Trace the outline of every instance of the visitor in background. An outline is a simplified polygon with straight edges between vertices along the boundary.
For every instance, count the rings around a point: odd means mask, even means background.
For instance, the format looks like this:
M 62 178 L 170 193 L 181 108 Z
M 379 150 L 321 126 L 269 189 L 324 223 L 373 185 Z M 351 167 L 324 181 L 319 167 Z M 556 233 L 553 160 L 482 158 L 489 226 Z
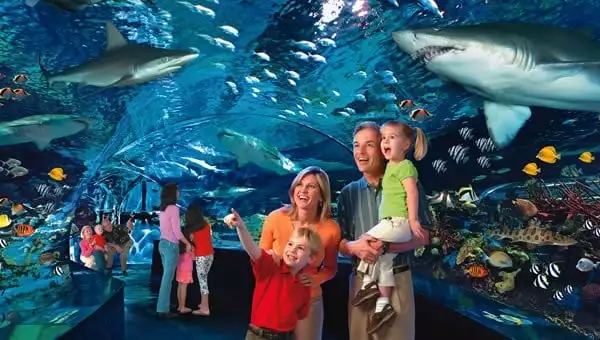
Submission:
M 128 220 L 125 227 L 118 225 L 114 225 L 109 219 L 107 215 L 104 215 L 102 219 L 102 225 L 107 243 L 107 252 L 106 271 L 111 272 L 112 270 L 115 253 L 119 253 L 122 276 L 127 276 L 127 265 L 128 255 L 133 243 L 130 237 L 130 234 L 133 229 L 133 216 Z
M 193 311 L 193 315 L 210 316 L 208 275 L 213 262 L 214 252 L 212 241 L 212 232 L 210 224 L 205 220 L 200 204 L 193 203 L 188 206 L 185 217 L 185 229 L 189 229 L 192 234 L 194 249 L 194 259 L 196 267 L 198 282 L 201 295 L 201 300 L 198 306 L 198 309 Z
M 260 242 L 260 247 L 266 250 L 273 250 L 277 256 L 282 256 L 285 246 L 296 228 L 309 228 L 318 233 L 322 241 L 323 248 L 317 255 L 315 260 L 310 266 L 314 275 L 309 272 L 300 275 L 302 282 L 306 285 L 311 287 L 311 306 L 307 317 L 299 321 L 295 333 L 296 339 L 309 340 L 321 340 L 324 316 L 321 285 L 335 276 L 337 271 L 338 249 L 341 234 L 339 226 L 331 217 L 331 199 L 329 178 L 325 172 L 318 167 L 311 166 L 301 170 L 292 182 L 289 191 L 291 205 L 283 207 L 270 213 L 265 220 L 263 224 Z
M 177 267 L 176 280 L 178 283 L 177 291 L 178 303 L 178 310 L 179 314 L 187 314 L 193 311 L 186 306 L 187 290 L 188 284 L 193 283 L 193 250 L 182 241 L 179 244 L 179 257 Z M 193 238 L 189 227 L 184 227 L 183 231 L 182 231 L 184 239 L 188 241 L 187 244 L 192 242 Z
M 81 252 L 80 259 L 83 263 L 85 267 L 93 269 L 95 262 L 93 254 L 94 248 L 91 243 L 92 233 L 92 228 L 89 226 L 84 226 L 81 231 L 81 235 L 80 248 Z
M 390 304 L 397 312 L 387 327 L 381 329 L 375 334 L 379 340 L 410 340 L 415 338 L 415 317 L 413 285 L 409 262 L 412 251 L 429 243 L 429 231 L 424 229 L 424 237 L 414 237 L 410 242 L 389 244 L 364 235 L 372 226 L 379 222 L 378 207 L 381 200 L 381 181 L 385 168 L 385 160 L 380 148 L 381 137 L 379 126 L 373 122 L 363 122 L 355 127 L 353 146 L 355 163 L 364 177 L 345 186 L 338 197 L 338 221 L 342 230 L 343 238 L 340 244 L 340 251 L 347 256 L 352 256 L 354 270 L 359 259 L 373 264 L 381 254 L 388 253 L 398 253 L 394 260 L 394 268 L 395 288 L 390 297 Z M 350 340 L 365 340 L 373 338 L 367 332 L 367 325 L 374 312 L 373 308 L 361 308 L 348 303 Z M 425 229 L 430 223 L 426 212 L 428 206 L 423 190 L 419 185 L 419 221 Z M 355 295 L 362 284 L 362 278 L 354 273 L 351 277 L 349 302 L 353 300 Z
M 163 273 L 160 286 L 157 304 L 157 313 L 159 317 L 171 318 L 178 315 L 170 312 L 170 301 L 172 285 L 179 257 L 179 241 L 185 243 L 187 252 L 192 249 L 192 245 L 188 240 L 184 238 L 181 230 L 179 210 L 176 204 L 179 197 L 179 190 L 176 184 L 170 183 L 163 186 L 160 199 L 161 200 L 159 220 L 161 238 L 159 242 L 159 251 L 163 269 Z
M 93 254 L 95 263 L 95 267 L 94 269 L 100 272 L 105 272 L 106 256 L 107 247 L 106 246 L 106 240 L 103 234 L 103 230 L 102 226 L 98 224 L 94 228 L 94 234 L 91 239 L 91 244 L 93 248 Z

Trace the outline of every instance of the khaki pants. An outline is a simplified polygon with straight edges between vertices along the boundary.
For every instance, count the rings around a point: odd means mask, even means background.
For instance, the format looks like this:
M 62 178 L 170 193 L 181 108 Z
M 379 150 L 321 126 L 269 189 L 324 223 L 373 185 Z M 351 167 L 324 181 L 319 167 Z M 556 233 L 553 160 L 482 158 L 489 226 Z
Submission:
M 367 306 L 361 306 L 355 307 L 350 303 L 362 285 L 362 275 L 352 275 L 350 278 L 350 293 L 348 307 L 348 312 L 349 332 L 350 340 L 415 340 L 415 320 L 414 297 L 413 285 L 411 271 L 409 270 L 395 274 L 395 286 L 390 297 L 390 301 L 391 305 L 397 313 L 396 317 L 387 325 L 371 336 L 367 335 L 367 322 L 374 312 L 374 308 L 364 308 Z
M 250 330 L 248 330 L 245 337 L 245 340 L 269 340 L 262 336 L 257 335 Z M 294 337 L 296 336 L 293 337 L 296 339 L 298 339 Z M 288 338 L 289 340 L 289 337 Z
M 321 296 L 312 300 L 310 309 L 307 317 L 303 320 L 299 321 L 295 330 L 295 338 L 301 340 L 322 340 L 322 334 L 324 314 L 323 305 L 323 301 Z
M 132 241 L 130 241 L 125 244 L 121 246 L 123 252 L 119 252 L 120 256 L 119 255 L 120 258 L 121 270 L 125 270 L 127 267 L 127 261 L 129 252 L 132 246 Z M 113 247 L 109 246 L 107 248 L 107 253 L 106 268 L 112 268 L 114 259 L 114 255 L 118 252 Z

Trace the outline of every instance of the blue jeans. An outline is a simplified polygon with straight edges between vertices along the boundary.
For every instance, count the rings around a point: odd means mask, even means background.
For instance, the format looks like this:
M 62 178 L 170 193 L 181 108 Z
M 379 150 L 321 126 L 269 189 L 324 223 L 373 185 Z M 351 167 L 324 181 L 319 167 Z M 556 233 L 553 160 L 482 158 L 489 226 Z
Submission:
M 170 302 L 172 286 L 172 282 L 174 278 L 179 256 L 179 246 L 177 243 L 173 243 L 163 239 L 161 239 L 159 243 L 159 251 L 163 268 L 163 273 L 158 297 L 157 308 L 157 313 L 166 313 L 170 311 Z
M 95 260 L 95 264 L 93 269 L 96 271 L 103 273 L 105 268 L 105 260 L 104 253 L 100 251 L 97 250 L 93 252 L 93 255 Z

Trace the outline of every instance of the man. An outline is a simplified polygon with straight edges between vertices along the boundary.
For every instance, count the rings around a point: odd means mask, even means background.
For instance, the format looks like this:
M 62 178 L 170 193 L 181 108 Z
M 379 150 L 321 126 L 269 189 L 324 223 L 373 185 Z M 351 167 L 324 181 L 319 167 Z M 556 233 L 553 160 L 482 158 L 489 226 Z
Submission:
M 119 253 L 122 275 L 127 277 L 127 263 L 128 255 L 133 243 L 129 235 L 133 228 L 133 214 L 128 221 L 125 228 L 119 225 L 115 226 L 111 223 L 107 216 L 105 215 L 102 220 L 102 225 L 107 243 L 107 255 L 106 268 L 107 272 L 112 271 L 113 262 L 115 253 Z
M 429 243 L 429 233 L 426 229 L 422 238 L 414 237 L 411 241 L 404 243 L 387 244 L 363 234 L 378 223 L 378 206 L 381 200 L 380 182 L 385 170 L 385 160 L 381 152 L 379 126 L 373 122 L 363 122 L 355 127 L 353 147 L 355 162 L 363 177 L 359 180 L 346 185 L 338 197 L 338 222 L 342 230 L 342 240 L 340 244 L 340 251 L 347 256 L 353 256 L 353 267 L 356 268 L 357 258 L 372 264 L 382 253 L 397 253 L 394 262 L 394 274 L 396 285 L 390 298 L 390 303 L 397 313 L 394 319 L 389 322 L 389 327 L 383 328 L 370 338 L 367 333 L 367 324 L 374 311 L 373 306 L 353 306 L 348 303 L 350 340 L 366 340 L 370 339 L 387 340 L 413 340 L 415 336 L 415 319 L 413 283 L 409 263 L 409 259 L 413 250 Z M 430 220 L 427 215 L 427 203 L 421 186 L 419 184 L 419 218 L 423 227 L 427 228 Z M 350 281 L 350 302 L 361 286 L 362 279 L 353 271 Z

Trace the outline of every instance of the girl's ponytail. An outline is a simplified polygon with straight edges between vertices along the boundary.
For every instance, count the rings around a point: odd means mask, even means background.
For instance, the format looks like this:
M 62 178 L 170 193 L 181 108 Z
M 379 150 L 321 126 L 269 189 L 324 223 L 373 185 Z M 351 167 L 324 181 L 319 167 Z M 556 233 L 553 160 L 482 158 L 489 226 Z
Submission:
M 414 148 L 415 148 L 414 155 L 415 160 L 419 161 L 424 158 L 428 150 L 427 140 L 425 135 L 421 128 L 415 126 L 414 130 L 416 133 L 415 143 Z

